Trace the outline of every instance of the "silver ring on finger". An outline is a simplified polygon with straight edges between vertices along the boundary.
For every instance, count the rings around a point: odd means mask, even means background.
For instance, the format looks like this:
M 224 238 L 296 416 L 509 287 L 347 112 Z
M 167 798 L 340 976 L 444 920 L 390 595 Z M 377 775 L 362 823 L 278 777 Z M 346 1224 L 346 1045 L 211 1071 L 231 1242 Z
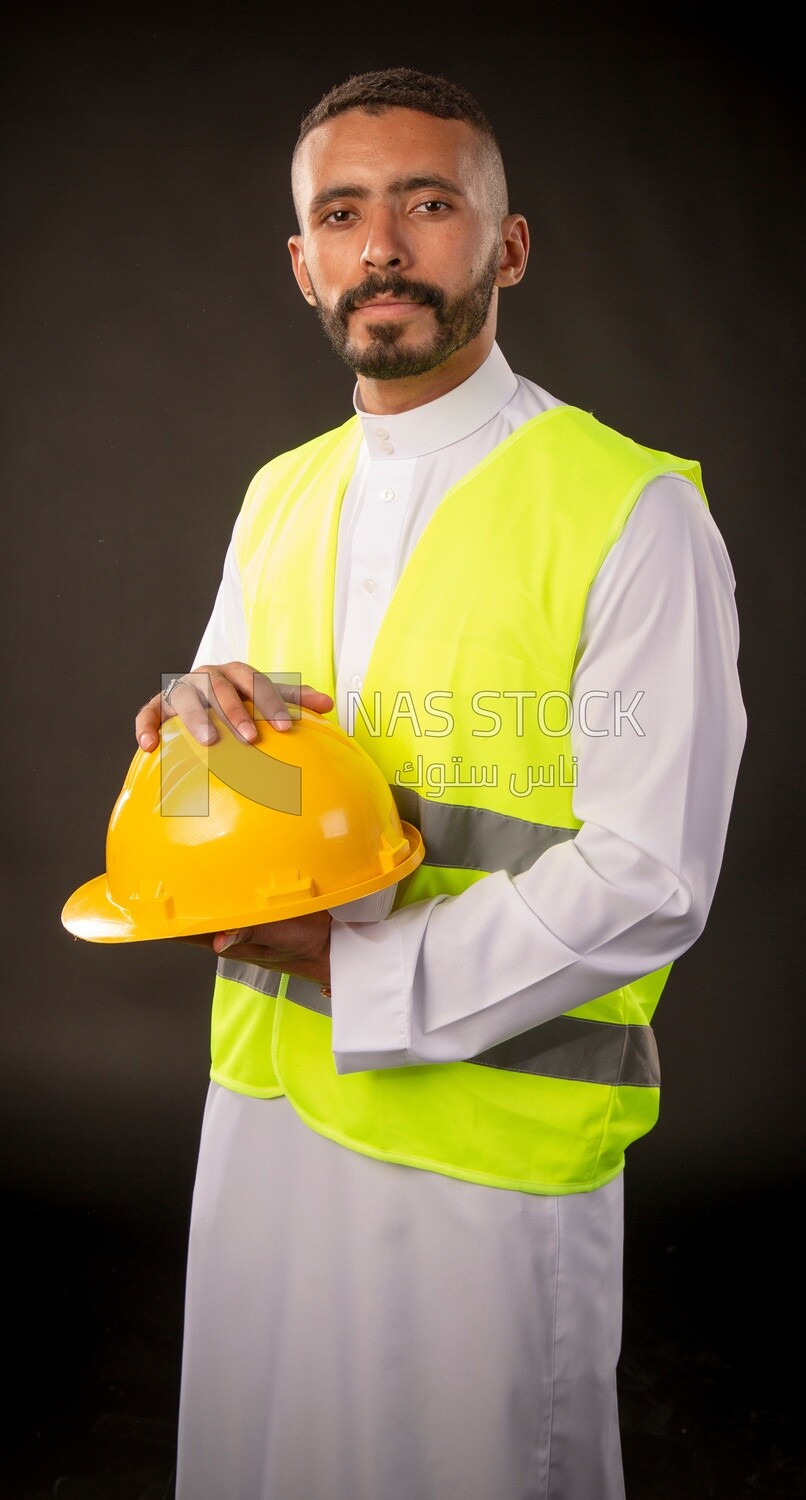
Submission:
M 165 689 L 163 691 L 162 696 L 165 703 L 170 704 L 171 695 L 179 683 L 183 681 L 183 676 L 179 675 L 172 678 Z

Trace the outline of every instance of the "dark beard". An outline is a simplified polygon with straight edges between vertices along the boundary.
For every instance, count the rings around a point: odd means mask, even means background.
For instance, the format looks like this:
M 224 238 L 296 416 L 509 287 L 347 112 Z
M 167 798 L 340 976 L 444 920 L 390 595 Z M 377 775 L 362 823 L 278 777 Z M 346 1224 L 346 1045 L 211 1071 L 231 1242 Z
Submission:
M 323 307 L 317 296 L 317 312 L 326 335 L 333 348 L 357 375 L 375 379 L 390 380 L 422 375 L 442 364 L 449 356 L 469 343 L 481 332 L 486 320 L 496 280 L 500 253 L 497 246 L 478 279 L 466 292 L 449 301 L 440 288 L 424 282 L 413 281 L 394 273 L 385 277 L 375 272 L 358 286 L 344 293 L 332 310 Z M 434 309 L 436 328 L 430 343 L 414 346 L 402 345 L 403 323 L 383 321 L 369 327 L 371 343 L 361 351 L 350 342 L 348 332 L 349 313 L 382 294 L 402 297 Z

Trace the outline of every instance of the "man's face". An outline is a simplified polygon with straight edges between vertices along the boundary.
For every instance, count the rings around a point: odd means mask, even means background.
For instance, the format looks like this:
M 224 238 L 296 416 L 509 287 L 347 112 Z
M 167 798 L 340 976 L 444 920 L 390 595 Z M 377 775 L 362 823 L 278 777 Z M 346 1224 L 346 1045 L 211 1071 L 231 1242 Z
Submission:
M 493 299 L 501 254 L 500 224 L 493 208 L 484 148 L 476 132 L 464 122 L 438 119 L 413 110 L 394 108 L 375 116 L 353 109 L 314 129 L 302 144 L 295 165 L 293 185 L 302 231 L 289 242 L 295 274 L 308 301 L 315 305 L 330 343 L 358 375 L 387 380 L 425 374 L 482 335 L 496 317 Z

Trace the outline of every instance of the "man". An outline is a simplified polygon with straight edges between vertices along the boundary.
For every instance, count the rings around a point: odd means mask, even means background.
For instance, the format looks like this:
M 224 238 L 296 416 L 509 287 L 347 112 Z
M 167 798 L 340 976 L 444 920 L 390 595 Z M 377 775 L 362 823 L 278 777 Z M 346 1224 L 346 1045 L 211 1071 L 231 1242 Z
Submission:
M 259 471 L 236 525 L 215 607 L 192 671 L 139 713 L 138 744 L 155 749 L 161 718 L 177 712 L 204 741 L 210 693 L 244 740 L 256 735 L 245 699 L 283 732 L 295 732 L 281 692 L 263 672 L 301 672 L 303 704 L 349 726 L 383 768 L 404 816 L 422 828 L 426 859 L 382 919 L 346 922 L 327 913 L 210 939 L 220 957 L 213 1016 L 213 1067 L 193 1206 L 179 1431 L 177 1500 L 614 1500 L 624 1494 L 616 1402 L 621 1310 L 623 1148 L 655 1123 L 658 1077 L 650 1020 L 671 964 L 700 935 L 715 888 L 744 733 L 731 565 L 706 505 L 697 463 L 638 446 L 512 373 L 495 341 L 498 292 L 521 281 L 529 249 L 527 222 L 508 207 L 501 155 L 487 119 L 461 87 L 407 68 L 357 76 L 331 91 L 303 122 L 291 172 L 299 230 L 289 241 L 294 276 L 333 346 L 356 374 L 354 418 Z

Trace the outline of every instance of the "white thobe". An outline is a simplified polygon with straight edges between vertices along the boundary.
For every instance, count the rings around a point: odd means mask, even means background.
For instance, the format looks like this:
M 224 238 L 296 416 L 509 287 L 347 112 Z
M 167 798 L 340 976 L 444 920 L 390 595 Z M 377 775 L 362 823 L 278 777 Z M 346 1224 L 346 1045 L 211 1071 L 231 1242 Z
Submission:
M 255 1101 L 212 1085 L 204 1124 L 191 1230 L 180 1424 L 177 1500 L 532 1500 L 616 1500 L 623 1492 L 615 1394 L 621 1306 L 621 1181 L 587 1194 L 549 1197 L 512 1193 L 372 1159 L 335 1144 L 301 1123 L 285 1100 Z M 702 930 L 716 885 L 746 724 L 737 675 L 738 638 L 732 569 L 716 524 L 690 481 L 668 474 L 648 485 L 590 591 L 573 676 L 576 839 L 554 846 L 522 875 L 493 874 L 459 896 L 417 903 L 378 922 L 334 921 L 331 938 L 333 1048 L 339 1072 L 463 1059 L 665 964 L 686 950 Z M 364 438 L 340 516 L 334 622 L 337 715 L 347 725 L 387 603 L 411 551 L 447 489 L 522 423 L 557 402 L 544 391 L 512 373 L 497 345 L 483 366 L 450 394 L 408 413 L 380 418 L 359 412 Z M 194 664 L 246 659 L 246 628 L 235 551 L 230 545 L 216 602 Z

